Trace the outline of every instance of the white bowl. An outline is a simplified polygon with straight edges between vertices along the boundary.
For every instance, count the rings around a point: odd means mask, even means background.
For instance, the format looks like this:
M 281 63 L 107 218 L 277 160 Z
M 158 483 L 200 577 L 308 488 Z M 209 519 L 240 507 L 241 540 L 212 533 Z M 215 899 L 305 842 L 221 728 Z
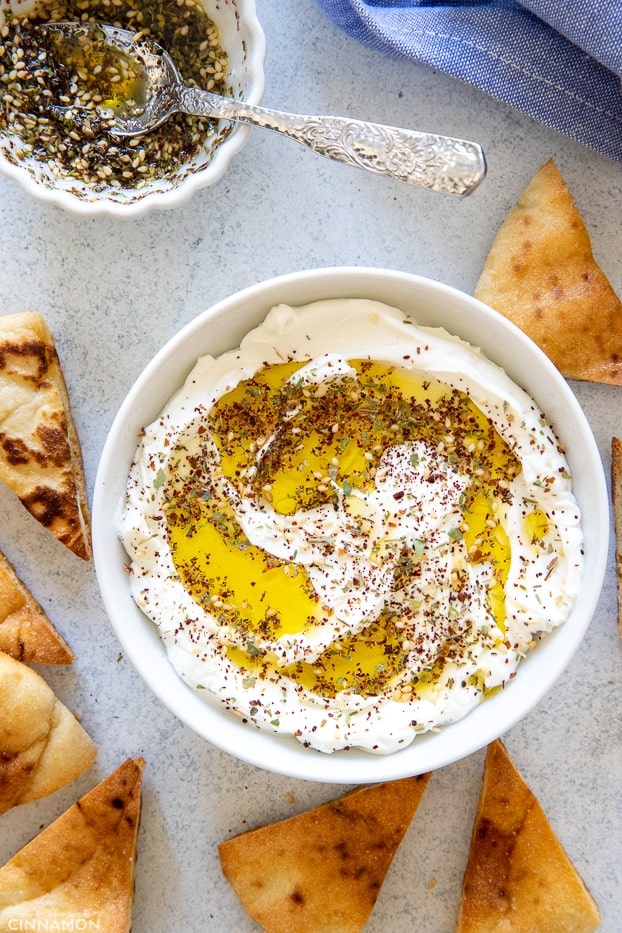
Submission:
M 581 642 L 595 609 L 604 576 L 608 545 L 609 511 L 607 490 L 601 460 L 588 423 L 568 384 L 538 347 L 506 319 L 473 298 L 447 286 L 409 274 L 364 268 L 336 268 L 291 274 L 255 285 L 219 302 L 190 323 L 159 352 L 131 389 L 113 424 L 102 455 L 95 488 L 93 511 L 95 564 L 101 592 L 113 626 L 125 652 L 152 691 L 181 720 L 214 745 L 261 768 L 304 779 L 344 783 L 374 782 L 427 772 L 463 758 L 506 732 L 540 701 L 562 673 Z M 296 306 L 323 298 L 366 297 L 400 308 L 419 323 L 440 326 L 479 347 L 531 395 L 553 423 L 568 454 L 576 496 L 582 511 L 585 545 L 584 585 L 569 619 L 526 657 L 513 681 L 458 722 L 416 738 L 409 747 L 384 757 L 351 750 L 326 754 L 302 747 L 295 739 L 259 731 L 216 705 L 205 701 L 186 686 L 170 666 L 155 626 L 141 612 L 131 599 L 125 552 L 118 539 L 118 519 L 130 464 L 134 456 L 140 429 L 155 419 L 202 354 L 217 354 L 237 346 L 243 336 L 263 319 L 271 307 L 282 302 Z
M 126 219 L 138 217 L 151 209 L 169 209 L 184 203 L 194 192 L 219 180 L 235 155 L 240 151 L 247 140 L 250 130 L 249 126 L 220 121 L 216 132 L 193 159 L 186 162 L 173 174 L 150 182 L 139 189 L 108 189 L 100 191 L 85 187 L 68 177 L 55 177 L 44 163 L 32 159 L 15 162 L 12 156 L 13 138 L 0 130 L 0 173 L 16 181 L 26 193 L 38 200 L 56 205 L 68 211 L 85 216 L 109 215 Z M 208 15 L 219 28 L 222 45 L 228 54 L 229 64 L 228 82 L 232 95 L 250 104 L 260 104 L 264 90 L 265 37 L 256 15 L 255 0 L 202 0 Z M 25 17 L 34 6 L 33 0 L 9 0 L 0 10 L 0 27 L 4 23 L 7 9 Z

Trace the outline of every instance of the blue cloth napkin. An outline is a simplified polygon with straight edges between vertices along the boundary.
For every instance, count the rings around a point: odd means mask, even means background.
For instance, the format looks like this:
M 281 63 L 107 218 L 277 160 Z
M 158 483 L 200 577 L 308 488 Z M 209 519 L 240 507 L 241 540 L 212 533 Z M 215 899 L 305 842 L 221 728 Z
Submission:
M 369 46 L 441 70 L 476 87 L 558 131 L 622 163 L 622 2 L 615 0 L 483 0 L 317 0 L 326 12 L 342 29 Z

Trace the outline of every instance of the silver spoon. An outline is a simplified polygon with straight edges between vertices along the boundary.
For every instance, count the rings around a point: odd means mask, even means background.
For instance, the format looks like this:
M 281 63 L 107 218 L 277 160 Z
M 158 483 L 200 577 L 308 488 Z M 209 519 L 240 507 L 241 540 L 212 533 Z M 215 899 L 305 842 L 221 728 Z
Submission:
M 479 144 L 465 140 L 362 121 L 345 117 L 296 115 L 252 105 L 185 84 L 168 53 L 149 37 L 117 27 L 92 23 L 57 22 L 41 25 L 40 29 L 78 43 L 105 43 L 137 62 L 143 70 L 144 99 L 139 106 L 115 111 L 110 133 L 117 137 L 129 137 L 149 133 L 176 112 L 252 124 L 274 130 L 295 140 L 320 155 L 442 193 L 464 196 L 472 192 L 486 176 L 485 158 Z

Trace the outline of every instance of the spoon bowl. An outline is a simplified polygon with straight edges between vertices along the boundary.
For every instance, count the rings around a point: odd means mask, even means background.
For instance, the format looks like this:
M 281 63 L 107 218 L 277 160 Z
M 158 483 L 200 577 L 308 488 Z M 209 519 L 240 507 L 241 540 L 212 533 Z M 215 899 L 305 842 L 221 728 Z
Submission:
M 485 177 L 486 165 L 480 144 L 461 139 L 336 116 L 311 116 L 292 114 L 253 105 L 185 84 L 169 54 L 151 38 L 129 30 L 102 24 L 58 22 L 40 27 L 62 39 L 78 43 L 86 53 L 104 43 L 118 51 L 121 57 L 135 63 L 141 91 L 140 100 L 119 101 L 112 112 L 109 132 L 115 137 L 129 137 L 149 133 L 176 112 L 181 112 L 261 126 L 278 132 L 291 138 L 322 156 L 442 193 L 463 196 L 471 193 Z
M 132 80 L 132 89 L 128 97 L 117 96 L 112 108 L 104 106 L 103 111 L 111 117 L 110 134 L 117 137 L 130 137 L 151 132 L 169 118 L 173 113 L 183 110 L 178 91 L 185 86 L 172 58 L 149 36 L 114 26 L 96 23 L 53 22 L 39 25 L 39 31 L 53 39 L 56 55 L 76 57 L 77 51 L 84 56 L 85 62 L 92 66 L 104 46 L 116 51 L 118 60 L 126 73 L 130 72 Z

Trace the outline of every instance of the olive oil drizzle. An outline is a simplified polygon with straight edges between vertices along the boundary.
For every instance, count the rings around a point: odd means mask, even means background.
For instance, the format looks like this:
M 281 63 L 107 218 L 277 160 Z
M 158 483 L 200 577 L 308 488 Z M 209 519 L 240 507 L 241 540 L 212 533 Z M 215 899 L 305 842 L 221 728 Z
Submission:
M 443 636 L 429 647 L 426 665 L 413 667 L 413 648 L 408 605 L 391 602 L 361 632 L 343 634 L 313 660 L 283 666 L 276 654 L 256 647 L 262 639 L 276 642 L 282 634 L 308 631 L 328 618 L 303 566 L 279 560 L 249 542 L 238 524 L 235 513 L 214 484 L 206 486 L 203 443 L 216 444 L 223 475 L 240 496 L 251 495 L 284 516 L 345 500 L 356 490 L 371 490 L 382 454 L 391 446 L 421 442 L 470 479 L 461 501 L 463 519 L 454 536 L 463 543 L 467 563 L 490 563 L 493 578 L 486 599 L 501 641 L 505 631 L 504 589 L 511 555 L 509 539 L 498 517 L 499 506 L 511 499 L 510 483 L 521 470 L 519 459 L 467 393 L 404 368 L 371 360 L 350 360 L 354 373 L 338 373 L 317 383 L 295 376 L 303 364 L 290 362 L 266 366 L 219 399 L 199 426 L 193 451 L 179 450 L 170 463 L 185 464 L 185 471 L 171 470 L 167 478 L 167 528 L 175 566 L 192 597 L 235 635 L 226 650 L 231 660 L 251 678 L 287 677 L 300 688 L 330 699 L 344 691 L 368 697 L 389 692 L 404 701 L 431 688 L 472 635 L 468 619 L 454 626 L 451 613 L 462 601 L 461 587 L 467 585 L 458 571 L 453 582 L 452 603 L 430 609 Z M 424 543 L 415 541 L 403 546 L 396 564 L 393 590 L 415 592 Z M 546 534 L 547 516 L 535 513 L 530 519 L 534 541 Z

